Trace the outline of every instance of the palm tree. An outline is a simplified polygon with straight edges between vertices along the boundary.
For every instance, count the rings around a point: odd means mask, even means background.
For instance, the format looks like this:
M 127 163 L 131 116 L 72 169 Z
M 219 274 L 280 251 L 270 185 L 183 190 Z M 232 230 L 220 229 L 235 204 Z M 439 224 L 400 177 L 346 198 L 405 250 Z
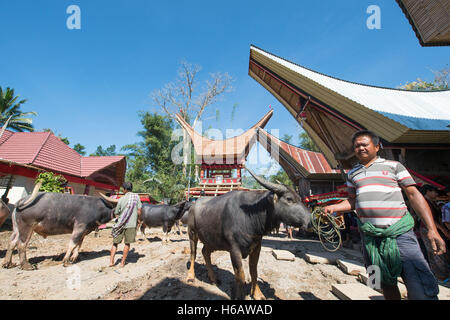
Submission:
M 29 131 L 34 131 L 34 128 L 32 124 L 32 119 L 28 117 L 32 115 L 36 116 L 38 114 L 35 112 L 22 112 L 20 109 L 21 105 L 28 101 L 25 99 L 18 101 L 19 96 L 14 96 L 14 89 L 6 88 L 5 92 L 0 85 L 0 125 L 4 125 L 8 120 L 10 118 L 8 125 L 7 125 L 9 129 L 20 132 Z

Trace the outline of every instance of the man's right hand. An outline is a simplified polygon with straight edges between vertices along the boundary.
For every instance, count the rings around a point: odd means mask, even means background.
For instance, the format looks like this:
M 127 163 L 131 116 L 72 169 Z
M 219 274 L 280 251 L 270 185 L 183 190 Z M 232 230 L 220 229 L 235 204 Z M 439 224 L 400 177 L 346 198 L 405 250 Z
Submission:
M 328 206 L 325 206 L 323 209 L 325 214 L 333 214 L 331 213 L 335 212 L 334 206 L 332 205 Z

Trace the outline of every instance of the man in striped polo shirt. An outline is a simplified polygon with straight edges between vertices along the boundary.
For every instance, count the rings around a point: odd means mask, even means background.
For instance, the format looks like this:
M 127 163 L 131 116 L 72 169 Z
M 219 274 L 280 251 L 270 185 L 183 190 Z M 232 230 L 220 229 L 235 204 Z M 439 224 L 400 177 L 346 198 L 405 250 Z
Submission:
M 363 243 L 362 247 L 366 268 L 372 265 L 377 265 L 381 271 L 381 288 L 386 299 L 401 299 L 397 283 L 397 277 L 402 276 L 408 292 L 408 299 L 437 299 L 438 289 L 437 283 L 421 251 L 415 235 L 413 231 L 414 221 L 408 211 L 402 193 L 402 189 L 409 200 L 412 207 L 426 226 L 428 231 L 427 236 L 432 244 L 434 254 L 441 254 L 446 251 L 445 244 L 436 229 L 429 206 L 415 186 L 415 182 L 406 169 L 401 163 L 380 158 L 377 154 L 380 148 L 379 139 L 374 133 L 365 130 L 356 132 L 352 138 L 353 147 L 359 162 L 348 174 L 347 181 L 349 196 L 348 200 L 323 208 L 326 214 L 334 212 L 340 213 L 352 210 L 356 210 Z

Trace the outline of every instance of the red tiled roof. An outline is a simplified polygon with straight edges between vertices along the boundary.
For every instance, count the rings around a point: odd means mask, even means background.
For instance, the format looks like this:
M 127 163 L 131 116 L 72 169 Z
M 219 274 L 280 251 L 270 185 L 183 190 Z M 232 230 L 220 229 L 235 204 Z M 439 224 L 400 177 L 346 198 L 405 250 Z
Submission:
M 3 134 L 0 138 L 0 144 L 1 144 L 5 141 L 9 139 L 13 134 L 14 133 L 8 130 L 5 130 Z
M 81 162 L 81 176 L 85 176 L 85 177 L 89 176 L 95 172 L 104 168 L 112 164 L 116 163 L 120 161 L 125 157 L 122 156 L 92 156 L 88 157 L 82 157 Z
M 59 138 L 52 134 L 51 133 L 43 144 L 35 158 L 31 164 L 41 167 L 77 176 L 81 176 L 81 155 L 60 140 Z
M 14 132 L 5 131 L 4 135 L 5 134 L 11 133 L 10 137 L 6 140 L 1 143 L 0 148 L 0 157 L 6 159 L 17 162 L 27 164 L 32 164 L 46 140 L 47 140 L 50 134 L 49 132 L 35 132 L 31 133 L 27 132 L 20 132 L 12 133 Z
M 279 139 L 260 128 L 258 130 L 258 141 L 270 152 L 271 147 L 266 145 L 274 143 L 278 145 L 279 151 L 284 157 L 286 161 L 291 162 L 293 161 L 300 165 L 309 174 L 339 174 L 339 171 L 331 168 L 322 153 L 314 152 L 302 149 L 287 143 Z M 284 160 L 280 156 L 280 165 L 284 166 L 282 162 Z
M 6 130 L 0 140 L 0 158 L 11 161 L 31 165 L 58 172 L 84 178 L 89 176 L 95 172 L 121 161 L 126 157 L 122 156 L 100 157 L 83 157 L 63 142 L 51 132 L 13 132 Z

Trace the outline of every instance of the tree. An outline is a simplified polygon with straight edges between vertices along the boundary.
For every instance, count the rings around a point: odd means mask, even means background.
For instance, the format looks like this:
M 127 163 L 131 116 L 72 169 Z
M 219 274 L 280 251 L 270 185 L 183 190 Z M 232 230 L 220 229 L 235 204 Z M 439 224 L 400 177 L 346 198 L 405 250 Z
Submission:
M 281 140 L 289 144 L 293 144 L 292 143 L 291 141 L 293 137 L 292 135 L 284 134 Z
M 0 85 L 0 122 L 2 127 L 11 116 L 7 128 L 15 131 L 22 132 L 27 131 L 31 132 L 34 131 L 34 127 L 32 124 L 32 119 L 28 117 L 32 115 L 36 116 L 38 114 L 35 112 L 23 112 L 20 110 L 21 106 L 27 101 L 26 99 L 18 100 L 20 96 L 15 96 L 14 89 L 7 87 L 5 92 Z
M 206 81 L 203 87 L 197 95 L 198 82 L 197 77 L 201 69 L 199 65 L 194 65 L 185 61 L 181 61 L 176 81 L 167 84 L 161 89 L 155 91 L 151 94 L 153 102 L 163 110 L 171 119 L 175 119 L 176 113 L 181 113 L 182 117 L 195 129 L 197 121 L 201 120 L 206 108 L 217 102 L 224 93 L 231 91 L 231 87 L 232 77 L 227 73 L 210 73 L 210 79 Z M 189 141 L 187 138 L 187 133 L 183 130 L 184 151 L 188 148 Z M 181 169 L 186 176 L 186 166 L 188 163 L 188 155 L 184 154 L 184 165 Z M 190 188 L 191 174 L 191 166 L 189 166 L 188 185 Z M 220 117 L 216 109 L 216 120 Z
M 116 147 L 115 145 L 111 145 L 105 149 L 104 150 L 102 146 L 98 146 L 95 152 L 89 155 L 92 156 L 114 156 L 118 155 L 116 151 Z
M 135 144 L 128 145 L 121 148 L 126 152 L 128 166 L 127 173 L 127 179 L 132 182 L 136 190 L 143 192 L 148 192 L 158 199 L 169 198 L 171 203 L 177 202 L 183 198 L 185 186 L 188 182 L 182 173 L 182 165 L 177 165 L 173 163 L 171 157 L 173 149 L 178 142 L 172 140 L 172 134 L 175 126 L 173 121 L 169 116 L 156 113 L 141 112 L 139 115 L 143 129 L 137 133 L 143 140 Z
M 168 83 L 161 89 L 153 91 L 151 95 L 154 103 L 161 108 L 163 112 L 167 114 L 170 118 L 175 119 L 175 114 L 181 112 L 184 119 L 194 127 L 198 120 L 200 120 L 206 108 L 216 103 L 221 95 L 231 90 L 232 77 L 226 73 L 214 73 L 210 74 L 210 79 L 206 80 L 204 88 L 197 94 L 198 83 L 197 76 L 201 69 L 199 65 L 194 65 L 183 60 L 178 71 L 178 77 L 175 82 Z
M 442 90 L 446 90 L 450 89 L 450 68 L 447 66 L 439 71 L 432 71 L 435 76 L 432 82 L 428 82 L 421 79 L 417 77 L 416 81 L 408 82 L 405 84 L 398 87 L 398 88 L 407 90 L 430 91 Z
M 291 180 L 285 171 L 281 168 L 275 175 L 270 176 L 268 180 L 271 182 L 277 183 L 281 183 L 285 185 L 287 185 L 293 187 L 293 184 Z
M 80 155 L 84 156 L 86 155 L 85 146 L 82 145 L 78 143 L 79 144 L 74 145 L 73 150 L 74 150 L 80 154 Z
M 317 152 L 321 152 L 319 148 L 309 136 L 306 132 L 303 132 L 299 134 L 300 146 L 300 148 L 310 151 Z

